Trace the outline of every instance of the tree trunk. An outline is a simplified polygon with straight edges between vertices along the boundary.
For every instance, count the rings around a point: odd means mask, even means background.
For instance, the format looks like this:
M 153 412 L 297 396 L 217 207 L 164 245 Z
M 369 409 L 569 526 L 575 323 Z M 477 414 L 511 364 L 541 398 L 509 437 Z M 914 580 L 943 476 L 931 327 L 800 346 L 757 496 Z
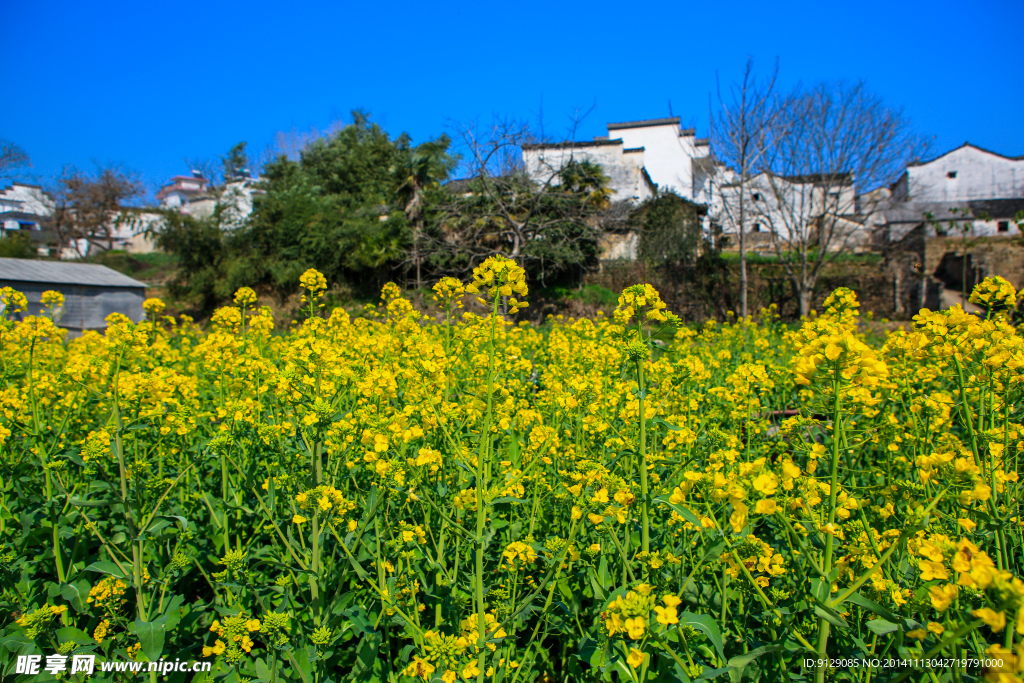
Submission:
M 746 263 L 745 236 L 745 203 L 743 181 L 741 177 L 740 190 L 739 221 L 739 247 L 740 269 L 740 312 L 741 318 L 745 318 L 748 314 L 748 285 Z
M 805 283 L 801 283 L 796 286 L 799 309 L 800 318 L 809 315 L 813 296 L 813 285 L 809 286 Z

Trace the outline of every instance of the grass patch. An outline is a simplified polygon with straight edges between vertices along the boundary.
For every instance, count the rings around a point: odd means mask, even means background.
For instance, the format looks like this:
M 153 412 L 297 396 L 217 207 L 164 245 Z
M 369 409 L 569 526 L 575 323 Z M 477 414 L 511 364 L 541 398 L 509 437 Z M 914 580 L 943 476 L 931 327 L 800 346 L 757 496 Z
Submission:
M 541 289 L 539 293 L 542 298 L 559 300 L 578 301 L 584 304 L 601 307 L 616 307 L 618 300 L 618 295 L 607 288 L 597 284 L 588 284 L 578 288 L 554 287 Z
M 869 264 L 880 263 L 885 259 L 881 254 L 873 253 L 864 253 L 860 254 L 850 253 L 841 253 L 834 258 L 833 263 L 867 263 Z M 771 254 L 767 255 L 758 253 L 747 252 L 747 263 L 754 264 L 777 264 L 781 262 L 777 256 Z M 735 251 L 721 252 L 722 259 L 730 263 L 738 263 L 740 259 L 739 253 Z M 812 252 L 808 257 L 812 260 L 816 257 Z
M 160 252 L 155 252 L 139 254 L 132 254 L 119 250 L 111 250 L 97 255 L 89 259 L 89 262 L 101 264 L 136 279 L 149 282 L 166 280 L 177 267 L 178 259 L 177 255 Z

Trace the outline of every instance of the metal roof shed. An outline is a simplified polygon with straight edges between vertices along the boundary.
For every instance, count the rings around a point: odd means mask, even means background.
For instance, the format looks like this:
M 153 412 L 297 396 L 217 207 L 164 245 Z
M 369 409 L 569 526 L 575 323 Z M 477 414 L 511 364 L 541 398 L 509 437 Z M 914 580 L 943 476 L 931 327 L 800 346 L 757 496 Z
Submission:
M 29 304 L 28 315 L 38 315 L 42 309 L 41 294 L 50 289 L 64 294 L 65 302 L 57 321 L 59 326 L 72 330 L 104 330 L 107 326 L 105 319 L 110 313 L 119 312 L 136 322 L 144 319 L 143 302 L 145 298 L 145 284 L 102 265 L 80 263 L 24 259 L 0 258 L 0 287 L 8 286 L 25 294 Z

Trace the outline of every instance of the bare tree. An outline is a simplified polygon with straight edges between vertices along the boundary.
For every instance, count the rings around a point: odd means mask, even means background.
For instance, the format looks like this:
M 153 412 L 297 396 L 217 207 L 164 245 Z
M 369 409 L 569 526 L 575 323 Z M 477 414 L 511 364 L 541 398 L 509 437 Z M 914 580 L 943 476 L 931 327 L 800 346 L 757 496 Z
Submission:
M 801 316 L 809 313 L 815 286 L 824 266 L 867 238 L 863 216 L 871 207 L 861 207 L 857 192 L 872 190 L 889 183 L 927 147 L 900 110 L 888 106 L 861 83 L 838 82 L 797 91 L 781 103 L 775 124 L 762 135 L 764 151 L 758 174 L 748 181 L 751 192 L 756 192 L 757 200 L 750 203 L 751 218 L 768 228 L 771 244 L 793 287 Z
M 717 186 L 720 203 L 717 209 L 726 215 L 720 216 L 737 229 L 740 261 L 740 316 L 748 316 L 748 284 L 746 256 L 747 245 L 746 240 L 749 192 L 748 183 L 777 138 L 781 111 L 775 89 L 778 71 L 778 61 L 767 79 L 759 80 L 754 76 L 753 58 L 748 58 L 742 81 L 731 87 L 728 101 L 723 100 L 720 87 L 718 91 L 719 110 L 711 125 L 711 153 L 714 160 L 725 165 L 725 171 L 712 174 L 713 186 Z
M 144 187 L 141 182 L 124 171 L 111 167 L 101 167 L 92 175 L 86 174 L 68 166 L 59 179 L 54 193 L 55 205 L 49 227 L 53 229 L 58 238 L 60 250 L 72 245 L 80 257 L 88 256 L 94 249 L 111 250 L 119 228 L 133 223 L 136 219 L 133 213 L 125 210 L 127 204 L 144 193 Z
M 14 143 L 6 140 L 0 139 L 0 181 L 7 181 L 15 179 L 19 176 L 16 170 L 32 166 L 28 155 L 21 147 Z

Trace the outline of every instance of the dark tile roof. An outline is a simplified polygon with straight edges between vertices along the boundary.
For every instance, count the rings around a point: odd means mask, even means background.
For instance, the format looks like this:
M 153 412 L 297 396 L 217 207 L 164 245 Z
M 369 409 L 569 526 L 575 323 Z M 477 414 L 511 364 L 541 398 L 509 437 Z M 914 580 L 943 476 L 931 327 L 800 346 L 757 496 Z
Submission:
M 1007 156 L 967 142 L 964 143 L 953 149 L 926 160 L 920 161 L 915 161 L 908 164 L 908 167 L 912 167 L 919 166 L 931 163 L 939 159 L 965 147 L 971 147 L 980 151 L 1010 160 L 1024 160 L 1024 155 L 1020 156 Z
M 575 142 L 571 141 L 556 143 L 527 144 L 522 147 L 525 150 L 540 149 L 565 149 L 606 146 L 614 146 L 623 144 L 622 138 L 612 140 L 600 140 Z
M 623 149 L 623 153 L 634 153 L 641 152 L 645 151 L 645 147 L 640 146 L 642 147 L 629 148 L 625 148 Z
M 19 211 L 10 211 L 8 212 L 0 212 L 0 221 L 5 220 L 13 220 L 38 222 L 44 217 L 37 214 Z
M 848 173 L 818 173 L 799 175 L 779 176 L 788 181 L 798 183 L 819 183 L 827 181 L 838 182 L 845 185 L 853 185 L 852 174 Z
M 1024 211 L 1024 198 L 1006 198 L 1004 199 L 970 200 L 967 203 L 975 217 L 987 216 L 993 219 L 1002 218 L 1014 218 L 1019 211 Z
M 634 121 L 607 124 L 607 129 L 610 131 L 614 130 L 667 125 L 679 125 L 680 121 L 679 117 L 666 118 Z
M 1019 211 L 1024 211 L 1024 198 L 1005 198 L 1001 199 L 973 200 L 956 202 L 895 202 L 883 210 L 888 223 L 919 223 L 926 220 L 937 221 L 955 221 L 988 219 L 1013 219 Z

